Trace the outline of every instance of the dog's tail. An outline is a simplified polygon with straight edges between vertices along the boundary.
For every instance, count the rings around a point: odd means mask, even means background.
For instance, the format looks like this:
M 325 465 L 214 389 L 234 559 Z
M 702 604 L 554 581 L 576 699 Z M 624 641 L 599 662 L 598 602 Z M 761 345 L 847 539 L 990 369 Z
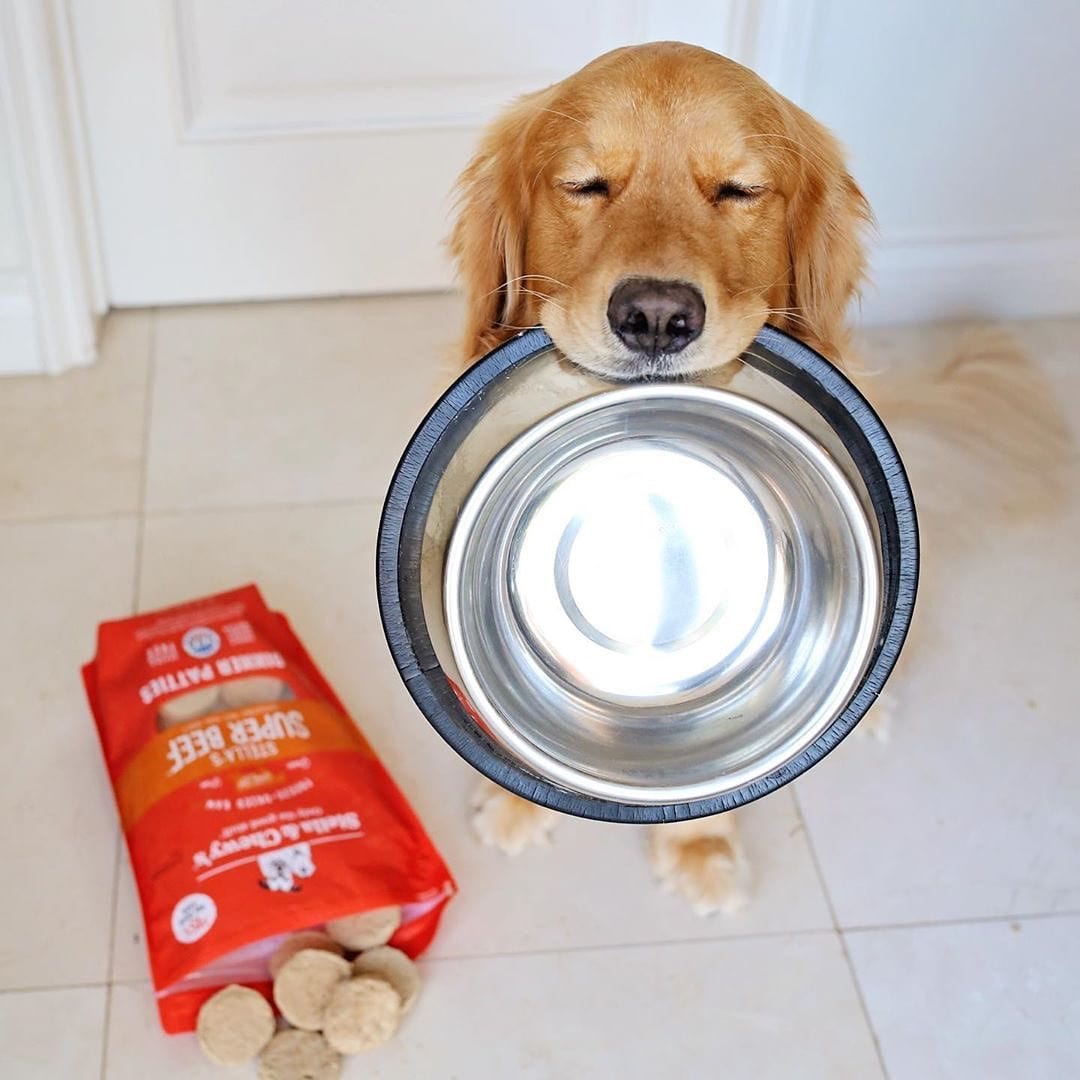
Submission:
M 964 536 L 993 521 L 1042 517 L 1060 507 L 1068 469 L 1075 467 L 1075 448 L 1047 378 L 1022 347 L 1004 329 L 981 327 L 965 331 L 950 359 L 936 365 L 856 372 L 854 377 L 893 435 L 910 477 L 921 522 L 933 528 L 946 528 L 950 535 Z

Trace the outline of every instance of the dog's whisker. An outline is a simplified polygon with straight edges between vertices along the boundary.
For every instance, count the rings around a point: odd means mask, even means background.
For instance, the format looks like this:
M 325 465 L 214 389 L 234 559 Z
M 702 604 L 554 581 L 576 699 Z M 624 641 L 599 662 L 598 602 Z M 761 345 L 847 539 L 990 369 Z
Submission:
M 554 277 L 548 275 L 538 274 L 522 274 L 507 280 L 503 286 L 521 281 L 533 279 L 549 281 L 565 288 L 571 288 L 568 284 Z
M 812 166 L 824 173 L 828 173 L 831 168 L 831 164 L 827 156 L 793 141 L 791 144 L 758 144 L 758 148 L 762 149 L 788 153 L 795 157 L 799 160 Z
M 801 331 L 810 334 L 814 334 L 814 327 L 810 320 L 794 313 L 774 312 L 770 311 L 765 314 L 766 322 L 773 317 L 785 323 L 791 323 Z
M 827 158 L 812 151 L 799 149 L 794 146 L 770 144 L 763 144 L 760 149 L 781 151 L 788 153 L 804 163 L 824 172 L 828 170 L 829 166 Z
M 524 288 L 520 290 L 522 293 L 536 297 L 545 303 L 548 303 L 565 313 L 566 309 L 564 305 L 555 300 L 549 295 L 539 291 Z
M 547 113 L 558 116 L 585 127 L 585 120 L 548 107 L 539 106 L 535 106 L 535 111 Z
M 555 149 L 541 164 L 528 187 L 530 191 L 535 188 L 548 164 L 557 156 L 561 153 L 572 148 L 570 145 L 564 145 Z
M 792 321 L 808 332 L 813 332 L 813 326 L 810 320 L 796 310 L 766 308 L 752 311 L 740 317 L 739 322 L 754 320 L 754 321 L 767 322 L 770 318 L 777 317 L 785 321 Z
M 752 292 L 757 291 L 765 295 L 781 284 L 788 289 L 795 287 L 795 283 L 787 279 L 791 272 L 791 267 L 788 266 L 778 274 L 779 275 L 765 286 L 751 286 L 732 294 L 732 298 L 738 297 L 744 295 L 748 292 Z
M 484 299 L 500 293 L 509 293 L 512 288 L 514 292 L 527 293 L 534 291 L 523 288 L 515 288 L 521 281 L 538 278 L 555 282 L 567 288 L 563 283 L 543 275 L 531 275 L 527 274 L 511 278 L 503 282 L 499 286 L 483 295 L 480 299 Z M 548 294 L 534 293 L 534 295 L 538 295 L 548 301 L 555 302 Z
M 783 273 L 771 282 L 764 286 L 753 285 L 730 294 L 732 299 L 742 296 L 750 292 L 757 292 L 766 293 L 782 283 L 785 287 L 789 288 L 794 287 L 794 283 L 790 281 L 785 281 L 781 282 L 781 278 L 787 277 L 788 272 L 786 269 Z
M 767 316 L 775 315 L 779 315 L 809 324 L 811 321 L 800 308 L 769 308 L 765 310 Z
M 778 132 L 758 133 L 744 136 L 748 139 L 770 139 L 781 140 L 780 144 L 767 144 L 762 148 L 778 150 L 794 153 L 803 160 L 813 160 L 818 166 L 828 166 L 827 156 L 818 151 L 812 149 L 803 142 L 791 136 Z
M 551 301 L 556 304 L 551 295 L 541 290 L 524 287 L 519 287 L 519 292 L 526 295 L 534 296 L 544 301 Z M 560 303 L 556 306 L 562 306 Z
M 534 329 L 537 324 L 531 323 L 526 325 L 516 324 L 499 321 L 493 325 L 499 329 L 514 330 L 527 330 Z
M 754 351 L 752 347 L 745 350 L 743 355 L 752 357 L 768 368 L 778 371 L 783 371 L 783 369 L 768 357 Z

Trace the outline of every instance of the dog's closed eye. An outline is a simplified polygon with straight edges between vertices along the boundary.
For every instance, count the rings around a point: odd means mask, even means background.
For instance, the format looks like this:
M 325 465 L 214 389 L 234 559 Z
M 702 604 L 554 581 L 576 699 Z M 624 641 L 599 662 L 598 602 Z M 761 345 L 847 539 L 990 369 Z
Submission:
M 745 184 L 731 180 L 725 180 L 717 185 L 712 194 L 712 201 L 717 204 L 724 202 L 749 202 L 758 198 L 766 189 L 764 185 Z
M 610 193 L 609 182 L 601 177 L 593 177 L 578 181 L 563 181 L 562 187 L 574 196 L 586 198 L 591 197 L 607 197 Z

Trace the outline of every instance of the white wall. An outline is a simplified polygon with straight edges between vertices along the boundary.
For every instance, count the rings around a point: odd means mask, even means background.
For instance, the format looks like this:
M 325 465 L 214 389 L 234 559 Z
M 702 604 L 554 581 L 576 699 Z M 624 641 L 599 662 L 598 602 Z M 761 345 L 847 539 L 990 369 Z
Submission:
M 874 261 L 877 288 L 868 294 L 864 308 L 868 320 L 887 321 L 973 313 L 1018 317 L 1080 310 L 1080 4 L 1075 0 L 803 0 L 811 15 L 805 43 L 805 74 L 785 90 L 838 133 L 853 153 L 853 170 L 877 212 L 882 240 Z
M 0 374 L 36 372 L 42 370 L 38 346 L 22 228 L 14 184 L 10 138 L 7 127 L 3 101 L 0 101 Z

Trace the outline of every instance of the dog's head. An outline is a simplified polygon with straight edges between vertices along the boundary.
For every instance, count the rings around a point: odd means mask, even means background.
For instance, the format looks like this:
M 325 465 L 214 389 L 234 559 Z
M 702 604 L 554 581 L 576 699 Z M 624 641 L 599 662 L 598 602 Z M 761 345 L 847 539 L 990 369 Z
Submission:
M 583 366 L 613 378 L 687 374 L 727 361 L 743 351 L 766 321 L 787 329 L 829 355 L 844 348 L 844 312 L 865 273 L 861 234 L 871 218 L 865 200 L 846 171 L 839 145 L 822 126 L 742 66 L 698 47 L 666 43 L 621 49 L 601 57 L 561 83 L 522 98 L 493 123 L 460 181 L 460 213 L 450 241 L 467 291 L 468 312 L 462 359 L 474 359 L 524 327 L 542 322 L 564 354 Z

